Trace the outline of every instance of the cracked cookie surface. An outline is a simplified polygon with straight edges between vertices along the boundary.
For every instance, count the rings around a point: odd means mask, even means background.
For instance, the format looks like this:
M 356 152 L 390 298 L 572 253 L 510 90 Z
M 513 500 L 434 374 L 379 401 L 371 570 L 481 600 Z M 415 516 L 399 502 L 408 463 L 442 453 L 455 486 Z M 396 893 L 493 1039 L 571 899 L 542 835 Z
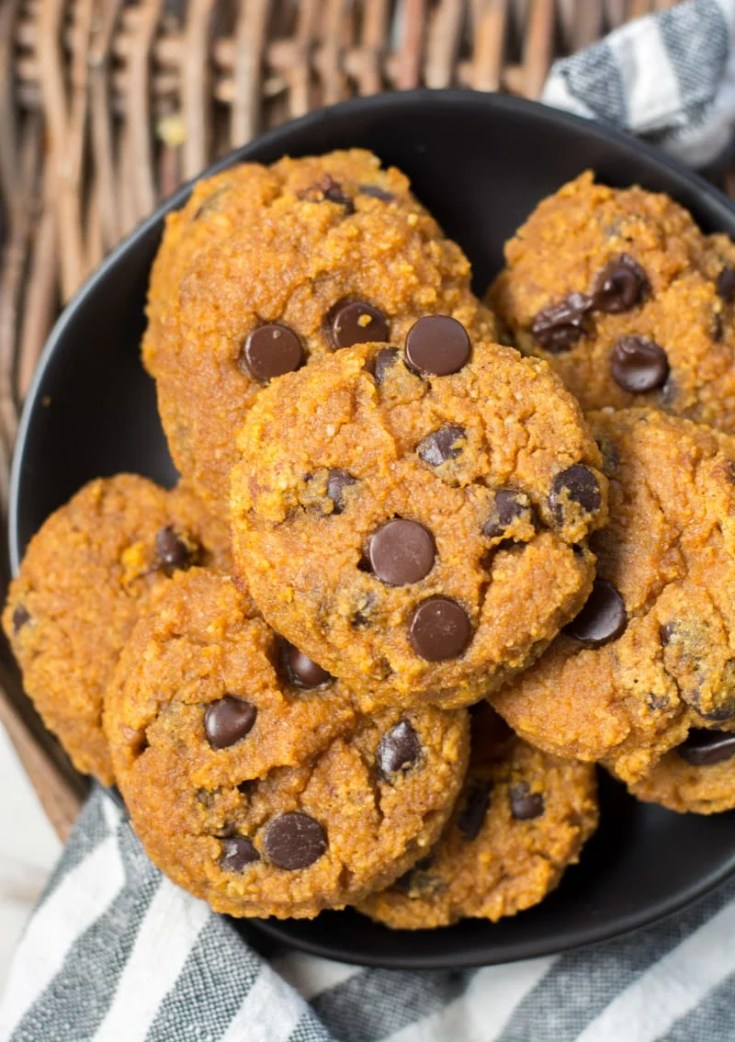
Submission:
M 229 568 L 229 532 L 184 484 L 170 492 L 135 474 L 120 476 L 92 481 L 49 518 L 29 544 L 17 578 L 11 583 L 2 623 L 22 672 L 24 687 L 48 726 L 59 738 L 78 769 L 110 785 L 114 776 L 101 722 L 104 693 L 123 646 L 154 587 L 165 584 L 172 572 L 195 564 Z
M 106 705 L 105 722 L 117 778 L 135 829 L 152 860 L 176 882 L 221 911 L 238 916 L 312 917 L 325 907 L 341 907 L 388 883 L 410 867 L 438 837 L 462 782 L 469 748 L 467 713 L 433 709 L 361 714 L 340 683 L 327 676 L 302 654 L 280 640 L 250 609 L 228 577 L 194 569 L 177 577 L 156 596 L 148 616 L 140 620 L 122 656 Z
M 368 151 L 354 150 L 296 159 L 285 158 L 269 167 L 245 163 L 196 184 L 183 210 L 170 215 L 151 277 L 143 355 L 147 369 L 156 380 L 159 409 L 173 458 L 180 472 L 194 482 L 200 494 L 221 509 L 227 509 L 229 470 L 235 459 L 235 435 L 259 390 L 275 377 L 334 350 L 365 341 L 388 341 L 402 337 L 418 315 L 435 311 L 450 314 L 489 337 L 495 334 L 495 319 L 470 291 L 470 265 L 459 247 L 444 236 L 436 222 L 411 194 L 408 179 L 395 168 L 381 169 L 379 160 Z
M 469 916 L 496 921 L 539 903 L 558 884 L 566 868 L 577 861 L 583 845 L 596 828 L 598 818 L 595 769 L 590 765 L 551 757 L 514 736 L 485 705 L 490 718 L 483 718 L 481 706 L 472 711 L 470 765 L 453 813 L 436 845 L 416 866 L 385 891 L 367 897 L 358 910 L 396 929 L 422 929 L 447 925 Z
M 652 409 L 593 412 L 587 419 L 602 448 L 610 485 L 610 524 L 591 541 L 598 558 L 598 577 L 587 605 L 533 668 L 492 697 L 493 704 L 519 734 L 550 752 L 590 760 L 603 759 L 626 783 L 640 780 L 663 754 L 685 740 L 691 727 L 715 727 L 735 718 L 735 438 Z
M 606 481 L 596 468 L 600 457 L 575 403 L 544 363 L 522 359 L 514 350 L 485 342 L 471 344 L 463 327 L 451 318 L 424 317 L 409 331 L 404 348 L 367 345 L 330 355 L 260 393 L 238 439 L 240 461 L 233 470 L 231 511 L 236 574 L 242 574 L 266 620 L 326 669 L 344 678 L 367 705 L 435 703 L 444 707 L 471 703 L 530 662 L 583 603 L 592 582 L 593 559 L 584 546 L 588 533 L 604 521 Z

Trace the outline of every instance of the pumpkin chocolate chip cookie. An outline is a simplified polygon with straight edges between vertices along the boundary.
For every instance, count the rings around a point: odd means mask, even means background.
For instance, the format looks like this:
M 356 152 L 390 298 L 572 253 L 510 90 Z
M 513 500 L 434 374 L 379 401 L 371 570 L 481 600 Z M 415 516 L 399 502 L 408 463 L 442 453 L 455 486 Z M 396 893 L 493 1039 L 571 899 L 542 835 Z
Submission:
M 717 729 L 699 729 L 691 730 L 684 742 L 664 755 L 652 769 L 638 781 L 627 786 L 631 793 L 639 799 L 660 804 L 679 813 L 692 812 L 703 814 L 717 813 L 735 808 L 735 734 Z
M 513 341 L 523 352 L 546 359 L 586 409 L 653 406 L 729 431 L 735 431 L 735 314 L 732 307 L 735 285 L 732 244 L 722 236 L 705 237 L 684 209 L 667 197 L 638 188 L 615 189 L 595 183 L 588 172 L 543 201 L 506 247 L 506 266 L 488 295 Z
M 231 511 L 236 574 L 244 578 L 266 620 L 330 672 L 341 676 L 369 705 L 434 703 L 447 708 L 476 701 L 534 658 L 583 604 L 592 583 L 593 559 L 585 547 L 586 536 L 605 520 L 606 480 L 597 469 L 599 454 L 575 403 L 544 363 L 521 358 L 516 351 L 486 342 L 471 342 L 465 327 L 449 316 L 430 316 L 416 321 L 400 348 L 365 345 L 325 357 L 263 391 L 251 409 L 238 440 L 239 461 L 233 470 Z
M 596 828 L 598 816 L 595 771 L 593 766 L 551 757 L 514 736 L 485 705 L 492 718 L 484 720 L 476 708 L 472 714 L 472 746 L 467 776 L 452 816 L 436 845 L 418 864 L 386 890 L 370 896 L 359 905 L 359 910 L 392 928 L 421 929 L 447 925 L 467 916 L 496 920 L 537 904 L 558 884 L 566 867 L 578 860 L 582 846 Z
M 221 911 L 238 916 L 312 917 L 325 907 L 340 907 L 364 897 L 368 890 L 388 885 L 426 852 L 442 830 L 462 782 L 469 746 L 466 712 L 445 713 L 433 708 L 366 715 L 359 712 L 343 686 L 274 634 L 250 609 L 228 577 L 194 568 L 158 591 L 123 652 L 106 704 L 105 722 L 117 778 L 135 829 L 152 860 L 176 882 Z
M 494 336 L 495 320 L 470 292 L 470 264 L 458 246 L 444 237 L 439 226 L 411 194 L 407 178 L 394 168 L 382 169 L 379 160 L 367 151 L 355 150 L 297 159 L 286 158 L 269 167 L 252 164 L 240 165 L 197 184 L 182 211 L 170 215 L 149 286 L 148 325 L 143 347 L 144 362 L 156 381 L 160 414 L 176 466 L 219 511 L 227 507 L 235 435 L 258 392 L 275 378 L 325 354 L 362 342 L 401 339 L 421 313 L 444 312 L 473 327 L 479 336 Z
M 610 524 L 591 541 L 598 558 L 598 577 L 585 607 L 532 669 L 490 698 L 517 733 L 550 752 L 587 760 L 604 760 L 625 782 L 638 782 L 668 750 L 684 741 L 692 728 L 715 727 L 735 718 L 735 438 L 651 409 L 594 412 L 587 419 L 602 448 L 610 484 Z
M 89 483 L 44 523 L 29 545 L 18 576 L 11 585 L 2 623 L 22 671 L 24 686 L 50 729 L 58 736 L 80 772 L 91 773 L 108 785 L 114 779 L 107 746 L 101 727 L 103 695 L 123 645 L 153 588 L 166 582 L 169 576 L 194 564 L 229 567 L 229 532 L 184 485 L 170 492 L 139 476 L 122 475 Z

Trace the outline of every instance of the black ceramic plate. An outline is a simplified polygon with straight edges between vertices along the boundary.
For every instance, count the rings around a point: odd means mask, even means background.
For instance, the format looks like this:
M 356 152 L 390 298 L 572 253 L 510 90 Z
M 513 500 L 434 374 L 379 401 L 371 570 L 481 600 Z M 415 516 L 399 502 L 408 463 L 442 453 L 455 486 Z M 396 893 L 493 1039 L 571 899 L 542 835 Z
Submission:
M 286 153 L 295 155 L 363 145 L 407 172 L 418 195 L 472 259 L 479 293 L 501 265 L 502 245 L 540 199 L 589 166 L 611 185 L 639 184 L 667 192 L 689 208 L 706 231 L 725 230 L 735 237 L 735 208 L 699 178 L 631 139 L 537 105 L 501 96 L 459 92 L 416 92 L 357 100 L 316 113 L 270 133 L 218 164 L 218 169 L 244 158 L 271 162 Z M 496 925 L 475 921 L 419 934 L 388 931 L 351 912 L 325 913 L 312 922 L 254 923 L 243 928 L 300 948 L 346 961 L 405 968 L 454 967 L 494 963 L 545 954 L 610 937 L 658 919 L 706 891 L 735 868 L 735 830 L 732 816 L 684 817 L 633 801 L 613 781 L 602 781 L 602 826 L 557 892 L 536 909 Z M 47 515 L 92 477 L 130 469 L 168 483 L 175 477 L 157 417 L 153 386 L 139 363 L 138 347 L 143 328 L 146 283 L 166 211 L 183 203 L 184 189 L 138 229 L 99 269 L 62 316 L 50 339 L 23 417 L 14 466 L 10 520 L 11 557 L 15 568 L 28 540 Z

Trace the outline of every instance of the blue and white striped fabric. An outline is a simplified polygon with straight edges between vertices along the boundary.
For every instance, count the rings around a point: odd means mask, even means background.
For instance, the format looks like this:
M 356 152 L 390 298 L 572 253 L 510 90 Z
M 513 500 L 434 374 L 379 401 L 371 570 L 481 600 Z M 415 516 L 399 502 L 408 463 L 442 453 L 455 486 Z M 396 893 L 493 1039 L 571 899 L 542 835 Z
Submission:
M 735 878 L 676 917 L 631 936 L 573 953 L 473 971 L 412 973 L 355 968 L 287 951 L 266 963 L 228 922 L 167 881 L 151 865 L 116 805 L 99 789 L 92 795 L 19 946 L 0 1013 L 0 1042 L 406 1042 L 727 1042 L 735 1039 Z M 735 0 L 691 0 L 669 11 L 631 24 L 593 47 L 554 66 L 543 98 L 551 104 L 628 129 L 654 141 L 695 165 L 710 163 L 729 141 L 735 118 Z

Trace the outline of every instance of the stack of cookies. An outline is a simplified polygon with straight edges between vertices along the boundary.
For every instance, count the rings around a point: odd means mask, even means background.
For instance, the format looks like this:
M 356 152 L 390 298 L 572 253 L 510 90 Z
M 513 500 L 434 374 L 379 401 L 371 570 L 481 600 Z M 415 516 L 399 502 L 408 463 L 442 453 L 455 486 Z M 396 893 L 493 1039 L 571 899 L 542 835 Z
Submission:
M 424 929 L 471 916 L 495 920 L 537 903 L 555 886 L 597 824 L 595 762 L 619 776 L 636 797 L 703 813 L 735 807 L 735 530 L 735 285 L 735 246 L 721 237 L 706 237 L 672 200 L 637 189 L 609 190 L 584 175 L 541 205 L 507 248 L 507 266 L 482 303 L 471 292 L 469 261 L 413 196 L 403 174 L 356 150 L 259 166 L 244 164 L 197 184 L 182 211 L 171 215 L 152 274 L 143 359 L 157 386 L 160 416 L 181 481 L 171 492 L 132 474 L 93 481 L 51 517 L 32 541 L 9 596 L 3 620 L 32 698 L 79 768 L 120 789 L 135 829 L 152 860 L 175 881 L 219 910 L 237 916 L 308 917 L 350 904 L 391 927 Z

